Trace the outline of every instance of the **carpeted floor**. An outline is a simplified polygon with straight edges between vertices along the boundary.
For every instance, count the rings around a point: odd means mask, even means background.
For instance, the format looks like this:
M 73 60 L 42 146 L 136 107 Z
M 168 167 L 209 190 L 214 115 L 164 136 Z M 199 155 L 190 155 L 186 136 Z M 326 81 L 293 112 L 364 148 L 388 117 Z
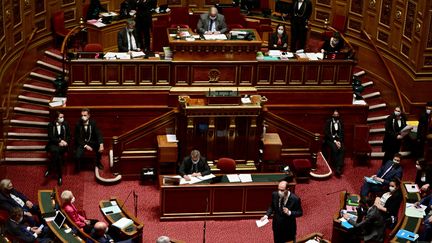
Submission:
M 99 210 L 98 203 L 101 199 L 107 199 L 113 195 L 125 201 L 131 190 L 135 190 L 139 196 L 138 211 L 138 217 L 144 224 L 143 242 L 154 242 L 158 236 L 165 235 L 188 242 L 202 242 L 203 232 L 202 234 L 203 221 L 187 221 L 159 222 L 159 193 L 157 187 L 153 185 L 141 185 L 139 181 L 123 181 L 119 184 L 111 186 L 104 186 L 97 183 L 91 170 L 76 174 L 72 174 L 73 165 L 68 165 L 63 185 L 60 190 L 70 189 L 75 194 L 77 207 L 86 211 L 87 217 L 103 220 L 103 216 Z M 322 232 L 327 239 L 331 239 L 332 225 L 332 217 L 338 211 L 339 203 L 339 191 L 346 190 L 350 192 L 358 193 L 364 176 L 374 174 L 380 165 L 382 161 L 372 161 L 369 166 L 354 166 L 351 160 L 347 159 L 344 175 L 339 179 L 334 177 L 320 181 L 312 180 L 306 184 L 297 184 L 296 193 L 302 200 L 304 215 L 297 220 L 298 230 L 298 238 L 312 232 Z M 249 242 L 272 242 L 272 232 L 270 224 L 262 228 L 257 228 L 254 220 L 208 220 L 206 243 L 217 243 L 228 242 L 232 243 Z M 30 197 L 33 201 L 37 203 L 37 189 L 52 189 L 56 184 L 55 178 L 46 179 L 42 176 L 46 167 L 38 166 L 9 166 L 0 169 L 0 178 L 6 177 L 11 179 L 15 187 Z M 415 166 L 411 160 L 403 160 L 404 175 L 403 180 L 414 180 L 415 174 Z M 133 201 L 131 197 L 124 206 L 133 213 Z

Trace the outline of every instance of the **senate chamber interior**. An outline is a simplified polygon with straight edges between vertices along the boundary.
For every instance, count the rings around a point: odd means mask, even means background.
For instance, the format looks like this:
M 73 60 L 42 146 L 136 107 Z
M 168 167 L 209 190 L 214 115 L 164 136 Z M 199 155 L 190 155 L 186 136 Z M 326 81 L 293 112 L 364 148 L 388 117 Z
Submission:
M 417 0 L 2 0 L 0 4 L 0 90 L 2 103 L 0 131 L 0 242 L 85 242 L 230 243 L 301 242 L 305 243 L 408 242 L 432 242 L 432 35 L 432 1 Z

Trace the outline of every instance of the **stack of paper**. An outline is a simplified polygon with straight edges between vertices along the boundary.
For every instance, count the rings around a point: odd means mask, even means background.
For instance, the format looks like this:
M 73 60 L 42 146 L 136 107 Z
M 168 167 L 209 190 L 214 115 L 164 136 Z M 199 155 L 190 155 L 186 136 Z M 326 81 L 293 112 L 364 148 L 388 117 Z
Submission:
M 280 57 L 282 53 L 281 52 L 280 50 L 269 50 L 268 55 L 274 57 Z
M 113 214 L 115 213 L 119 213 L 121 212 L 121 208 L 120 210 L 119 206 L 115 205 L 111 206 L 102 208 L 101 209 L 105 215 Z
M 128 218 L 122 217 L 121 219 L 112 224 L 114 226 L 120 229 L 124 229 L 132 225 L 133 225 L 133 221 L 132 220 Z
M 241 183 L 251 182 L 253 181 L 251 175 L 252 174 L 228 174 L 227 177 L 230 183 L 231 182 L 243 182 Z
M 214 178 L 216 176 L 212 174 L 208 174 L 210 175 L 194 177 L 190 175 L 189 174 L 190 180 L 191 181 L 187 181 L 179 176 L 181 178 L 180 181 L 180 185 L 187 184 L 193 184 L 197 183 Z
M 229 181 L 229 182 L 233 183 L 234 182 L 240 182 L 240 179 L 238 174 L 231 174 L 227 175 L 227 177 Z
M 205 40 L 225 40 L 227 39 L 226 35 L 222 34 L 214 34 L 212 35 L 204 35 Z
M 366 182 L 373 184 L 383 184 L 379 181 L 375 180 L 371 177 L 367 177 L 365 176 L 364 178 Z
M 405 215 L 409 217 L 419 218 L 423 218 L 426 214 L 425 212 L 426 206 L 422 205 L 417 206 L 414 204 L 410 203 L 406 203 Z
M 133 58 L 144 57 L 145 55 L 145 53 L 141 51 L 134 51 L 130 53 L 132 59 Z
M 104 56 L 105 59 L 130 59 L 130 57 L 131 57 L 129 53 L 125 52 L 107 52 Z
M 50 103 L 49 102 L 50 107 L 55 107 L 64 106 L 66 104 L 67 98 L 65 97 L 54 97 Z
M 175 134 L 166 134 L 167 142 L 172 142 L 174 143 L 178 142 L 178 141 Z
M 259 226 L 259 228 L 265 226 L 268 222 L 269 224 L 269 220 L 267 219 L 263 220 L 256 220 L 256 224 L 258 228 Z
M 405 184 L 406 189 L 408 193 L 418 193 L 420 191 L 418 185 L 416 184 Z

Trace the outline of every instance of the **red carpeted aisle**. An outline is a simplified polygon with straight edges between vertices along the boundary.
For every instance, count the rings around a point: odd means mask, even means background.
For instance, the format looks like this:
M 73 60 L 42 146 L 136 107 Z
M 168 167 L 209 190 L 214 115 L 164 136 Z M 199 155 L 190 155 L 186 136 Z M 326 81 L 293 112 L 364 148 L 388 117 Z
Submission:
M 78 208 L 84 208 L 88 217 L 102 220 L 103 216 L 99 210 L 98 205 L 99 200 L 116 196 L 124 201 L 132 189 L 139 195 L 138 217 L 144 224 L 144 231 L 143 242 L 154 242 L 158 236 L 165 235 L 188 242 L 202 242 L 202 233 L 203 221 L 186 221 L 160 222 L 158 217 L 159 207 L 159 193 L 156 186 L 148 185 L 142 185 L 137 181 L 123 181 L 119 184 L 112 186 L 104 186 L 96 183 L 93 171 L 84 171 L 77 175 L 72 173 L 72 166 L 69 165 L 60 190 L 68 189 L 73 191 L 76 197 L 76 204 Z M 327 239 L 331 239 L 332 225 L 332 217 L 338 209 L 339 191 L 344 190 L 358 193 L 364 176 L 374 174 L 382 161 L 372 161 L 370 166 L 353 166 L 351 161 L 347 159 L 344 175 L 339 179 L 333 177 L 327 180 L 319 181 L 312 180 L 307 184 L 298 184 L 295 191 L 301 198 L 304 212 L 304 216 L 298 219 L 298 238 L 312 232 L 322 232 Z M 261 228 L 256 228 L 254 220 L 209 220 L 207 224 L 207 243 L 272 242 L 272 235 L 271 224 Z M 6 177 L 11 178 L 16 188 L 22 191 L 37 203 L 37 190 L 45 188 L 50 189 L 56 185 L 56 178 L 46 179 L 42 176 L 46 167 L 38 166 L 7 166 L 6 169 L 0 168 L 1 178 Z M 402 164 L 404 168 L 404 180 L 414 180 L 415 174 L 415 166 L 411 160 L 403 160 Z M 133 201 L 131 197 L 124 206 L 133 213 Z

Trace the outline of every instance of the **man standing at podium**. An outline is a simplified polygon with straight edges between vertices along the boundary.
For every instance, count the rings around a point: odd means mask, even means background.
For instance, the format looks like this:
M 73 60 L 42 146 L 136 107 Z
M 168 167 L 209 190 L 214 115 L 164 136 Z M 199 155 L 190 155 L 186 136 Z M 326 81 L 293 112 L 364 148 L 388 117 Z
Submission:
M 287 181 L 281 181 L 278 186 L 278 191 L 272 192 L 272 200 L 271 204 L 266 213 L 261 219 L 261 221 L 267 220 L 269 216 L 273 214 L 273 220 L 272 224 L 274 240 L 275 243 L 284 243 L 290 241 L 295 241 L 296 235 L 296 218 L 303 215 L 300 198 L 289 190 Z
M 224 34 L 227 30 L 227 28 L 224 17 L 223 15 L 219 14 L 217 8 L 213 6 L 209 10 L 209 12 L 201 15 L 199 20 L 197 24 L 197 32 L 201 35 L 222 34 Z
M 205 158 L 201 156 L 199 151 L 197 150 L 192 150 L 190 156 L 185 157 L 179 169 L 179 174 L 187 181 L 191 180 L 190 176 L 191 177 L 204 176 L 210 174 L 210 168 Z
M 131 20 L 127 20 L 126 27 L 119 31 L 118 34 L 118 50 L 119 52 L 140 51 L 140 44 L 138 36 L 136 31 L 135 30 L 135 21 Z

